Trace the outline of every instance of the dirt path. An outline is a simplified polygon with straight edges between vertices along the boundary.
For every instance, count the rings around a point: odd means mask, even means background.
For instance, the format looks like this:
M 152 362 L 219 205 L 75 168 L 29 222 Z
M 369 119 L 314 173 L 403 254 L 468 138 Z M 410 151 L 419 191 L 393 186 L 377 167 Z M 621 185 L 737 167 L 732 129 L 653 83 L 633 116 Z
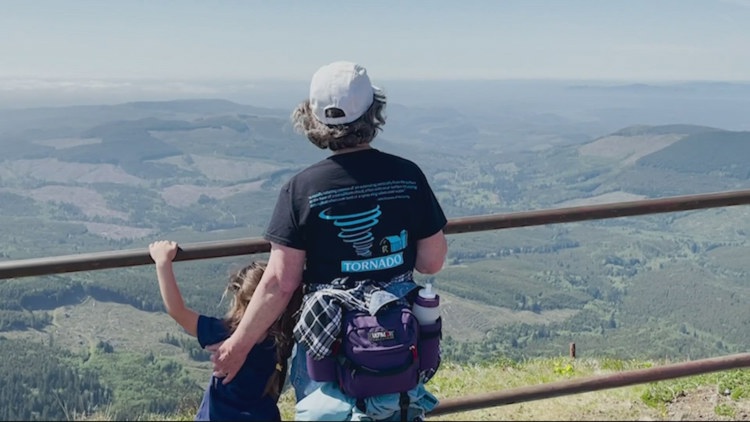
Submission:
M 667 405 L 667 414 L 665 420 L 676 421 L 750 421 L 750 400 L 744 400 L 736 401 L 727 395 L 719 394 L 714 387 L 702 387 L 680 396 L 671 403 Z

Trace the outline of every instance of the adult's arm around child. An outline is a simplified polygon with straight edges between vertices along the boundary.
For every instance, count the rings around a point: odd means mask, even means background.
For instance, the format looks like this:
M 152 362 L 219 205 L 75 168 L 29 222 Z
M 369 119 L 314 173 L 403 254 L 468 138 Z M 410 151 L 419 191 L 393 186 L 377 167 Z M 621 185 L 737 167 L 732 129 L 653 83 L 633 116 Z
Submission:
M 228 383 L 234 378 L 252 347 L 264 338 L 268 329 L 284 311 L 302 281 L 302 276 L 306 255 L 305 251 L 292 248 L 271 242 L 271 250 L 266 269 L 258 286 L 238 326 L 230 338 L 220 344 L 206 347 L 213 352 L 212 361 L 214 365 L 214 375 L 224 378 L 223 383 Z

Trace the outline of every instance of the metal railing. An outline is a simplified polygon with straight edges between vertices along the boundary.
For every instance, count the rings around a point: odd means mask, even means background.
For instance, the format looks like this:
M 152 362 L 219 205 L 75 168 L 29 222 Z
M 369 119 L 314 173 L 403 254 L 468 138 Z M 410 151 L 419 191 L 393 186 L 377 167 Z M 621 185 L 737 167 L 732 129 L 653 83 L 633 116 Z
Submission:
M 510 389 L 501 391 L 455 398 L 441 399 L 440 404 L 428 416 L 434 416 L 478 409 L 518 403 L 567 395 L 608 389 L 664 380 L 746 367 L 750 367 L 750 353 L 743 353 L 727 356 L 710 358 L 643 369 L 624 371 L 609 375 L 595 376 Z
M 750 190 L 734 191 L 681 196 L 633 201 L 502 214 L 495 214 L 456 218 L 449 220 L 444 231 L 449 235 L 462 233 L 603 219 L 692 210 L 750 204 Z M 0 279 L 95 270 L 153 264 L 146 247 L 135 249 L 8 261 L 0 261 Z M 262 253 L 270 250 L 269 242 L 261 238 L 238 239 L 181 244 L 181 249 L 176 256 L 175 261 L 195 260 Z
M 713 208 L 750 204 L 750 190 L 741 190 L 653 199 L 503 214 L 484 215 L 451 219 L 444 230 L 447 235 L 472 232 L 622 217 Z M 510 389 L 499 392 L 444 399 L 437 408 L 430 412 L 431 416 L 586 392 L 737 368 L 750 367 L 750 352 L 638 370 L 626 371 L 614 374 Z M 85 271 L 152 264 L 147 248 L 0 262 L 0 279 Z M 174 261 L 194 260 L 262 253 L 270 251 L 270 243 L 260 238 L 230 240 L 183 244 Z

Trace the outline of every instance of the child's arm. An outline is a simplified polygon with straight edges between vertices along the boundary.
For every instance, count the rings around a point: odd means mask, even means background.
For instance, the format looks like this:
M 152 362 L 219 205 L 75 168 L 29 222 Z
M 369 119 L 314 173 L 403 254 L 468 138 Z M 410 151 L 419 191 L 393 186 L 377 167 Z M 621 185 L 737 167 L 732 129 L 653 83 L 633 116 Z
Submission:
M 156 265 L 157 276 L 161 295 L 168 314 L 192 336 L 197 336 L 197 324 L 199 315 L 194 311 L 186 307 L 176 282 L 172 262 L 177 252 L 178 246 L 176 242 L 163 240 L 154 242 L 149 245 L 149 252 Z

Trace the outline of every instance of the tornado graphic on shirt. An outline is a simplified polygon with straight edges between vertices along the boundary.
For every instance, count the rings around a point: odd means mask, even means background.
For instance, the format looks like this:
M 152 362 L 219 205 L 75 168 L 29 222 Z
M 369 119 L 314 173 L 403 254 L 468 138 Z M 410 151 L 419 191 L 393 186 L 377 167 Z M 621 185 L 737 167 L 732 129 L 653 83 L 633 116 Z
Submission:
M 416 189 L 416 182 L 400 180 L 355 186 L 321 192 L 310 197 L 310 206 L 327 206 L 317 216 L 338 229 L 337 237 L 342 242 L 350 246 L 360 259 L 340 261 L 341 271 L 345 273 L 367 272 L 394 268 L 404 264 L 403 251 L 408 246 L 408 232 L 404 229 L 376 240 L 372 230 L 382 221 L 383 212 L 378 202 L 397 199 L 409 199 L 408 191 Z M 350 205 L 345 208 L 335 206 L 342 201 L 347 201 Z M 354 208 L 351 204 L 362 204 L 361 208 Z

